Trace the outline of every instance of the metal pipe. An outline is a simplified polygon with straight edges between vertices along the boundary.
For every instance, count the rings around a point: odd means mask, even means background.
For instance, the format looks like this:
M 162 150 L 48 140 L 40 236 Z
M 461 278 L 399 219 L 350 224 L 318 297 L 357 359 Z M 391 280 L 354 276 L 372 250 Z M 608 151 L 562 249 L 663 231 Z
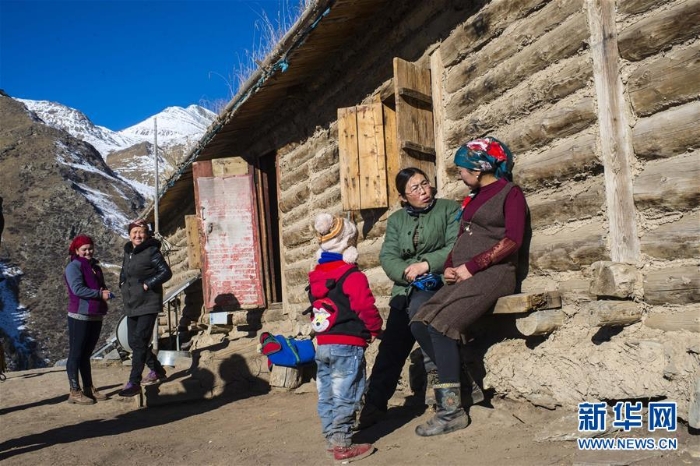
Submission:
M 155 170 L 155 185 L 154 208 L 154 231 L 156 235 L 159 233 L 159 211 L 158 206 L 159 184 L 158 156 L 157 135 L 157 117 L 154 117 L 154 148 Z

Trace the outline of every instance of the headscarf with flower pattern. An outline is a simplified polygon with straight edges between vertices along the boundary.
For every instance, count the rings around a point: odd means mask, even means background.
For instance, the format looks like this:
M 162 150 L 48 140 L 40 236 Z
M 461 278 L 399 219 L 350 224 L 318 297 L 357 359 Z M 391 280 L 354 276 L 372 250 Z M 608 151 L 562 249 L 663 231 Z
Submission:
M 454 160 L 455 165 L 471 170 L 487 172 L 493 172 L 496 178 L 505 178 L 512 182 L 512 170 L 514 162 L 514 158 L 510 150 L 505 144 L 490 136 L 485 137 L 473 140 L 461 145 L 456 152 Z

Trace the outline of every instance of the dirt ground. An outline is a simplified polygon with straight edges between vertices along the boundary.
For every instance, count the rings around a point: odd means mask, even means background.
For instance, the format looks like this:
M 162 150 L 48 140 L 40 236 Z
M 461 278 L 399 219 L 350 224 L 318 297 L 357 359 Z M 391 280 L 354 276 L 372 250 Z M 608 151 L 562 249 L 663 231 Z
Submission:
M 134 399 L 122 399 L 115 394 L 128 377 L 128 367 L 94 364 L 94 377 L 99 389 L 111 396 L 109 400 L 89 406 L 67 405 L 67 381 L 63 368 L 55 368 L 8 373 L 6 381 L 0 382 L 0 461 L 4 465 L 289 465 L 333 464 L 326 456 L 315 409 L 316 395 L 314 383 L 307 383 L 295 391 L 271 390 L 263 384 L 252 384 L 246 392 L 224 392 L 214 399 L 139 408 Z M 576 413 L 563 410 L 549 411 L 526 404 L 493 399 L 490 407 L 471 407 L 472 423 L 467 429 L 440 437 L 420 438 L 414 434 L 414 427 L 427 416 L 423 407 L 405 406 L 403 397 L 394 397 L 387 420 L 356 435 L 356 441 L 373 442 L 377 449 L 375 454 L 357 463 L 368 465 L 543 465 L 547 464 L 610 465 L 700 464 L 700 437 L 690 433 L 684 424 L 672 436 L 678 439 L 678 450 L 671 452 L 580 452 L 575 441 L 563 439 L 576 435 Z M 186 371 L 169 370 L 169 380 L 162 385 L 161 390 L 187 376 Z

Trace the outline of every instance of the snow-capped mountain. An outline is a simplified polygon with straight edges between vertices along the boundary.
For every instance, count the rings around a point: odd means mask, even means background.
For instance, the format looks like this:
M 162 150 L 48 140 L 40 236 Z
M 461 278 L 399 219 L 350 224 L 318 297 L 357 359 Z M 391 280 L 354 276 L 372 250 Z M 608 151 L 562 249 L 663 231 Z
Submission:
M 29 110 L 34 112 L 47 125 L 66 131 L 75 137 L 88 143 L 97 149 L 104 159 L 111 153 L 135 145 L 143 140 L 116 132 L 102 126 L 94 125 L 88 117 L 80 111 L 55 102 L 40 100 L 16 99 L 24 104 Z
M 176 107 L 169 107 L 157 114 L 133 126 L 117 132 L 101 126 L 94 125 L 87 116 L 80 111 L 55 102 L 17 99 L 48 125 L 65 131 L 75 137 L 92 145 L 112 169 L 127 181 L 146 198 L 153 198 L 155 181 L 153 155 L 153 147 L 155 126 L 154 119 L 157 124 L 157 138 L 159 161 L 159 174 L 163 179 L 167 178 L 198 141 L 216 117 L 215 113 L 196 105 L 191 105 L 186 108 Z
M 178 107 L 169 107 L 157 114 L 135 125 L 120 131 L 119 134 L 146 142 L 154 142 L 154 119 L 157 119 L 157 146 L 166 148 L 178 144 L 190 145 L 198 141 L 215 118 L 216 114 L 202 107 L 195 105 L 190 105 L 185 109 Z
M 157 119 L 157 139 L 159 150 L 166 150 L 173 145 L 185 145 L 189 146 L 196 143 L 216 117 L 215 113 L 196 105 L 190 105 L 185 109 L 181 107 L 168 107 L 161 112 L 137 124 L 120 131 L 113 131 L 102 126 L 94 125 L 88 117 L 80 111 L 55 102 L 24 99 L 16 99 L 23 103 L 48 125 L 65 130 L 75 137 L 89 143 L 95 147 L 105 160 L 110 153 L 126 149 L 134 145 L 144 142 L 154 143 L 154 120 Z

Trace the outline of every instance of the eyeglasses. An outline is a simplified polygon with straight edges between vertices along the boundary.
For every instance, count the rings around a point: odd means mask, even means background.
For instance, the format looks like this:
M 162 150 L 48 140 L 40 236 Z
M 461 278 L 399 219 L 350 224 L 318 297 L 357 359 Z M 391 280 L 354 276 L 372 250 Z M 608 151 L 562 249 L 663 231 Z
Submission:
M 409 187 L 406 191 L 409 194 L 416 194 L 420 191 L 418 190 L 423 190 L 424 192 L 428 192 L 431 185 L 428 179 L 424 180 L 420 183 Z

